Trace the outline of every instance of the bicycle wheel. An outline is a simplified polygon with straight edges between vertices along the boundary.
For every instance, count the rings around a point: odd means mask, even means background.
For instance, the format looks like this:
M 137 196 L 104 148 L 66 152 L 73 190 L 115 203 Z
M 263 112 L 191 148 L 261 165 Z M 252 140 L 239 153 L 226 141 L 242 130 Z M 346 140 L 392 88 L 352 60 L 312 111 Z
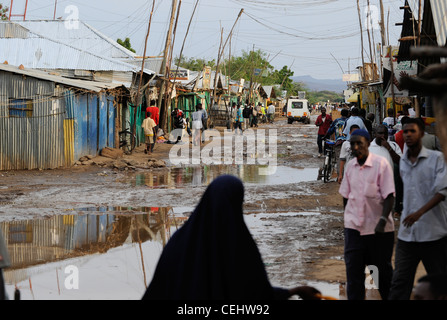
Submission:
M 325 161 L 323 171 L 323 180 L 326 184 L 330 180 L 332 172 L 332 161 L 330 153 L 327 153 L 325 157 Z
M 125 154 L 131 154 L 134 149 L 135 149 L 136 141 L 136 137 L 131 132 L 127 131 L 124 131 L 120 132 L 120 148 L 122 148 Z

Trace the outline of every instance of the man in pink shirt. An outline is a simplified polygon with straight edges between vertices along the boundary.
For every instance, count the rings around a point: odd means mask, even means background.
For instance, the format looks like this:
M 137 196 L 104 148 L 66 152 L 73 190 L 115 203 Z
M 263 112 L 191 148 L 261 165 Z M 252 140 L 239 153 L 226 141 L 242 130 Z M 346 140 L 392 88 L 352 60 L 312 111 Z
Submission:
M 344 213 L 345 249 L 344 257 L 346 266 L 347 284 L 347 295 L 349 300 L 363 300 L 365 296 L 365 267 L 369 265 L 369 270 L 378 270 L 378 275 L 372 274 L 372 278 L 378 280 L 377 286 L 383 300 L 387 300 L 390 288 L 393 270 L 391 261 L 394 244 L 394 222 L 390 213 L 393 207 L 395 190 L 393 174 L 393 170 L 387 159 L 369 152 L 368 148 L 370 143 L 369 133 L 363 129 L 357 129 L 351 135 L 350 141 L 352 154 L 356 157 L 346 164 L 345 174 L 338 192 L 348 200 Z

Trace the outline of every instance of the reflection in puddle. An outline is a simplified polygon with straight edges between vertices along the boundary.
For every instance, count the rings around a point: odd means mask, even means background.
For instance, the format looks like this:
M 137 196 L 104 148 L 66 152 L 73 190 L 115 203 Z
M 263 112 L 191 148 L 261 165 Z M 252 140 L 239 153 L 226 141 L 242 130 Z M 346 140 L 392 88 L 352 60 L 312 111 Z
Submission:
M 15 287 L 19 288 L 22 300 L 33 300 L 55 299 L 68 300 L 95 299 L 107 300 L 124 299 L 137 300 L 141 298 L 150 282 L 161 252 L 171 236 L 187 219 L 193 208 L 189 207 L 143 207 L 139 208 L 117 207 L 93 207 L 75 209 L 71 215 L 61 215 L 43 219 L 2 222 L 0 226 L 6 241 L 12 264 L 11 268 L 4 270 L 7 293 L 12 298 Z M 253 215 L 245 215 L 247 226 L 257 239 L 265 237 L 265 227 L 261 233 L 259 227 L 268 213 Z M 319 214 L 315 212 L 283 212 L 273 215 L 277 218 L 315 217 Z M 72 276 L 78 277 L 78 287 L 72 288 Z M 74 269 L 78 273 L 70 273 Z
M 179 188 L 187 186 L 206 186 L 219 176 L 225 174 L 233 175 L 239 177 L 246 185 L 255 184 L 267 185 L 276 184 L 286 184 L 317 180 L 318 176 L 318 168 L 293 168 L 282 166 L 272 167 L 253 165 L 214 165 L 210 166 L 206 166 L 184 167 L 172 168 L 167 171 L 158 171 L 135 174 L 135 179 L 129 182 L 136 186 L 146 186 L 156 188 Z
M 124 299 L 139 299 L 144 291 L 160 253 L 173 232 L 181 226 L 188 217 L 183 214 L 177 214 L 170 208 L 136 208 L 101 207 L 77 209 L 80 214 L 54 216 L 48 219 L 40 219 L 24 221 L 13 221 L 0 223 L 11 260 L 11 267 L 4 271 L 4 276 L 9 288 L 8 292 L 11 297 L 15 285 L 21 290 L 23 299 L 46 299 L 48 294 L 56 294 L 50 298 L 71 299 L 83 299 L 91 288 L 88 279 L 92 276 L 91 283 L 103 296 L 97 298 L 104 299 L 109 293 L 115 299 L 124 286 L 128 286 L 134 296 L 123 296 Z M 65 275 L 64 271 L 67 265 L 74 265 L 79 271 L 79 279 L 81 290 L 68 290 L 64 284 Z M 116 283 L 115 292 L 107 293 L 107 282 Z M 91 264 L 97 265 L 90 270 Z

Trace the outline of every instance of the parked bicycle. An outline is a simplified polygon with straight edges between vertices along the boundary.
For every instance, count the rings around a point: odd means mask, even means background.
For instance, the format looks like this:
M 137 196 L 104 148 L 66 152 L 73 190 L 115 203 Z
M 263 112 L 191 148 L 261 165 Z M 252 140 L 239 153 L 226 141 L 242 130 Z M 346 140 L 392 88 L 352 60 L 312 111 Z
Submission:
M 135 134 L 132 133 L 130 129 L 126 128 L 125 130 L 119 132 L 119 136 L 120 142 L 119 147 L 122 148 L 125 154 L 131 154 L 134 149 L 135 149 L 136 143 L 136 138 Z
M 326 183 L 330 181 L 333 171 L 336 167 L 336 162 L 337 162 L 335 149 L 336 141 L 327 139 L 325 139 L 324 142 L 324 151 L 325 159 L 324 157 L 323 177 L 323 181 Z

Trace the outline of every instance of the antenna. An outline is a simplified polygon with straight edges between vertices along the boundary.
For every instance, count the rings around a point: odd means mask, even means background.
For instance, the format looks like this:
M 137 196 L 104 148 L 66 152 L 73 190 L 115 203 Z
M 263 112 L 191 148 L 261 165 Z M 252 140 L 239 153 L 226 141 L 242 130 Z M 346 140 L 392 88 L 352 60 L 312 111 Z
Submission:
M 26 14 L 27 10 L 28 0 L 26 0 L 25 5 L 24 13 L 22 14 L 12 14 L 13 2 L 13 0 L 11 0 L 9 19 L 10 21 L 11 19 L 11 17 L 23 17 L 24 22 L 26 19 Z
M 57 6 L 57 0 L 55 0 L 54 12 L 53 19 L 54 20 L 56 20 L 56 16 Z

